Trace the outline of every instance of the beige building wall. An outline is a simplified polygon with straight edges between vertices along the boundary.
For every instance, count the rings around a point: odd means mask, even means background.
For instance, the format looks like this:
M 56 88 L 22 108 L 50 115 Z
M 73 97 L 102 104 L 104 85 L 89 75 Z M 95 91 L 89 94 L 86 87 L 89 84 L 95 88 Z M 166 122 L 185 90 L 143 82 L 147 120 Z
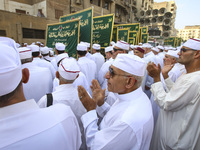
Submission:
M 185 29 L 179 29 L 178 32 L 178 37 L 180 37 L 185 41 L 191 38 L 200 38 L 200 26 L 186 26 Z

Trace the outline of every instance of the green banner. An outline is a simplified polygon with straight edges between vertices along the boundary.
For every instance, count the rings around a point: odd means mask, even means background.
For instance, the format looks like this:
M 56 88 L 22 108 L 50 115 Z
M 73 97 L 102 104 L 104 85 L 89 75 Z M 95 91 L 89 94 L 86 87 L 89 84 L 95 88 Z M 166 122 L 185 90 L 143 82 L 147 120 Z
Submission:
M 133 37 L 134 41 L 134 44 L 132 45 L 137 44 L 135 42 L 137 39 L 137 31 L 129 31 L 129 38 L 132 39 Z M 131 43 L 130 42 L 130 44 L 131 44 Z
M 129 38 L 129 44 L 133 44 L 134 46 L 135 40 L 134 38 L 133 38 Z
M 169 38 L 164 40 L 164 45 L 170 45 L 174 47 L 176 46 L 176 37 L 171 37 Z
M 64 23 L 48 24 L 47 23 L 46 36 L 46 46 L 53 48 L 55 47 L 55 43 L 59 42 L 64 44 L 66 45 L 66 49 L 65 49 L 68 53 L 69 56 L 72 57 L 76 58 L 76 49 L 77 45 L 79 42 L 80 23 L 80 21 L 79 19 L 75 19 L 75 20 L 63 22 Z
M 114 41 L 116 44 L 117 40 L 117 27 L 113 27 L 113 30 L 112 41 Z
M 147 33 L 143 33 L 141 37 L 141 42 L 144 43 L 148 43 L 148 38 L 149 34 Z
M 129 42 L 129 29 L 118 29 L 118 35 L 117 33 L 118 37 L 117 35 L 118 41 L 121 40 L 126 41 L 124 42 Z
M 139 34 L 139 40 L 140 38 L 139 44 L 140 42 L 143 43 L 142 40 L 142 34 L 147 34 L 148 32 L 148 27 L 140 27 Z
M 96 17 L 93 18 L 93 43 L 96 43 L 101 45 L 101 48 L 105 48 L 105 47 L 109 46 L 112 38 L 113 27 L 114 23 L 114 14 L 109 14 L 111 15 L 108 15 Z
M 93 9 L 91 8 L 90 8 L 74 13 L 64 16 L 61 16 L 60 18 L 60 22 L 62 22 L 75 19 L 79 19 L 81 20 L 80 23 L 80 41 L 82 41 L 86 42 L 91 43 L 91 47 L 92 45 L 92 33 L 93 35 L 92 31 L 93 17 Z

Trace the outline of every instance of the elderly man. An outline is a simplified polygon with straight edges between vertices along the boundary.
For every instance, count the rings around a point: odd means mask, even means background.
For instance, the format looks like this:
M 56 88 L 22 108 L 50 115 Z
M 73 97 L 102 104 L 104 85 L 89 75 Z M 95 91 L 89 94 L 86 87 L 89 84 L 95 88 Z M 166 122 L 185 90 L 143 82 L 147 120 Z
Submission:
M 110 65 L 109 72 L 105 75 L 108 80 L 108 90 L 112 92 L 116 93 L 117 99 L 115 103 L 110 107 L 105 101 L 104 103 L 105 90 L 102 91 L 97 81 L 93 80 L 92 88 L 93 94 L 93 100 L 89 97 L 83 87 L 78 87 L 79 95 L 80 99 L 84 106 L 88 112 L 83 115 L 81 119 L 85 130 L 86 141 L 87 145 L 91 150 L 98 149 L 111 150 L 109 149 L 120 150 L 136 150 L 140 149 L 145 150 L 149 149 L 150 142 L 153 130 L 153 119 L 151 106 L 150 102 L 148 98 L 142 90 L 140 86 L 145 70 L 145 62 L 137 56 L 126 54 L 119 54 L 111 66 Z M 99 107 L 97 108 L 99 116 L 103 117 L 103 118 L 98 128 L 97 123 L 98 118 L 96 112 L 96 104 Z
M 151 149 L 153 150 L 157 149 L 161 150 L 172 149 L 200 149 L 200 132 L 199 128 L 200 116 L 199 118 L 200 110 L 199 108 L 200 104 L 200 43 L 200 39 L 190 39 L 184 43 L 182 47 L 180 52 L 178 53 L 179 57 L 178 62 L 185 65 L 186 71 L 187 69 L 187 74 L 181 76 L 174 84 L 169 77 L 168 73 L 173 66 L 169 65 L 163 67 L 162 71 L 165 81 L 167 87 L 170 91 L 166 93 L 160 80 L 160 74 L 161 70 L 160 66 L 156 67 L 154 63 L 149 63 L 147 69 L 149 73 L 154 79 L 155 83 L 151 86 L 151 90 L 154 96 L 154 99 L 160 108 L 160 113 L 157 122 L 155 130 L 153 136 L 151 144 Z
M 81 137 L 77 120 L 72 111 L 70 107 L 63 104 L 54 105 L 48 108 L 43 109 L 39 108 L 34 100 L 26 100 L 23 93 L 23 89 L 22 82 L 24 83 L 28 82 L 29 76 L 29 72 L 27 68 L 21 69 L 21 65 L 18 53 L 15 46 L 15 42 L 11 39 L 3 37 L 0 37 L 0 88 L 0 131 L 0 149 L 11 150 L 9 149 L 32 150 L 46 150 L 44 149 L 53 150 L 57 149 L 61 150 L 72 149 L 78 150 L 81 144 Z
M 134 51 L 134 55 L 141 57 L 139 58 L 144 58 L 144 54 L 145 50 L 143 48 L 139 47 L 137 47 Z

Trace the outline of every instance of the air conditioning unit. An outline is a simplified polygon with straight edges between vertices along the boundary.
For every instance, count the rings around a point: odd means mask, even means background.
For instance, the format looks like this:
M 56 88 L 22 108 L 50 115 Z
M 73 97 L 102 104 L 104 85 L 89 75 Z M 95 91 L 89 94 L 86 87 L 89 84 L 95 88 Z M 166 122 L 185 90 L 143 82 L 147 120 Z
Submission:
M 76 0 L 76 4 L 80 5 L 81 4 L 81 0 Z

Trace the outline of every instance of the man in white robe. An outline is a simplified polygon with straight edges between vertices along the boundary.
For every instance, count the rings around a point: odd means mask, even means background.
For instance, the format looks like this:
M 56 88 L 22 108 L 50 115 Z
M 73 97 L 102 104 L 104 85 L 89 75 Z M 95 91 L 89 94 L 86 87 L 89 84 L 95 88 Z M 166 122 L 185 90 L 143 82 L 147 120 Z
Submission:
M 178 52 L 179 57 L 178 62 L 185 65 L 187 73 L 178 78 L 175 83 L 169 78 L 168 73 L 173 66 L 170 65 L 163 67 L 162 72 L 167 87 L 169 90 L 168 94 L 164 89 L 162 84 L 160 81 L 160 74 L 161 70 L 160 66 L 156 66 L 153 63 L 149 63 L 147 69 L 149 73 L 154 79 L 155 83 L 151 86 L 151 90 L 154 97 L 155 102 L 159 105 L 160 109 L 160 113 L 157 122 L 153 135 L 151 146 L 151 150 L 160 149 L 158 150 L 175 149 L 185 149 L 183 150 L 194 149 L 196 150 L 200 149 L 200 132 L 199 128 L 200 116 L 199 118 L 200 110 L 199 108 L 200 104 L 200 39 L 190 39 L 184 43 L 179 53 Z
M 78 123 L 76 118 L 72 112 L 70 107 L 63 104 L 54 105 L 48 108 L 39 108 L 37 104 L 34 99 L 26 100 L 23 93 L 23 89 L 22 82 L 24 83 L 28 82 L 29 76 L 29 72 L 27 68 L 21 69 L 21 64 L 18 51 L 16 49 L 14 40 L 4 37 L 0 37 L 0 101 L 0 149 L 9 150 L 13 149 L 28 150 L 56 150 L 54 149 L 65 150 L 67 149 L 72 150 L 79 150 L 81 143 L 81 136 Z
M 149 149 L 151 139 L 153 130 L 153 119 L 151 105 L 149 100 L 145 93 L 142 90 L 140 86 L 145 70 L 145 63 L 142 59 L 137 56 L 126 54 L 118 54 L 116 59 L 110 67 L 109 72 L 105 75 L 108 80 L 108 90 L 112 92 L 116 93 L 117 99 L 114 104 L 110 107 L 104 100 L 105 90 L 101 90 L 100 86 L 96 80 L 93 80 L 92 88 L 93 94 L 93 98 L 92 100 L 82 86 L 78 88 L 79 96 L 81 101 L 88 112 L 83 115 L 81 119 L 85 130 L 86 141 L 88 148 L 92 150 L 97 149 L 101 149 L 108 150 L 112 149 L 117 150 L 145 150 Z M 97 124 L 98 118 L 97 111 L 99 116 L 104 117 L 98 127 Z

